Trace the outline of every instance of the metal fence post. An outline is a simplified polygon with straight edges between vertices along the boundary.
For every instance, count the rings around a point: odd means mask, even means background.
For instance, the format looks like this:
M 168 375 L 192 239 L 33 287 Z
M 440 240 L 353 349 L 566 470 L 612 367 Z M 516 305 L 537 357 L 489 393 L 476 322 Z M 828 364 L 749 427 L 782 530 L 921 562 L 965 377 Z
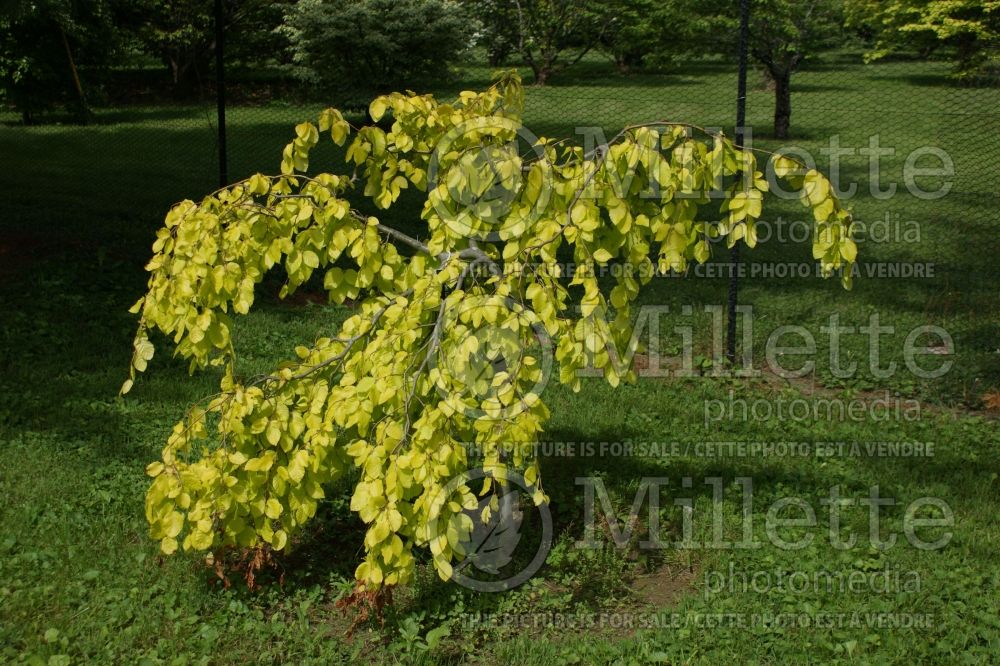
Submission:
M 742 147 L 744 139 L 744 128 L 746 121 L 746 100 L 749 30 L 749 0 L 740 0 L 740 20 L 738 82 L 735 138 L 736 145 Z M 726 356 L 731 365 L 736 363 L 736 325 L 738 294 L 738 273 L 740 257 L 738 242 L 730 251 L 730 275 L 728 292 Z
M 221 188 L 229 183 L 227 157 L 226 132 L 226 110 L 224 64 L 224 23 L 223 0 L 215 0 L 215 45 L 217 116 L 219 183 Z

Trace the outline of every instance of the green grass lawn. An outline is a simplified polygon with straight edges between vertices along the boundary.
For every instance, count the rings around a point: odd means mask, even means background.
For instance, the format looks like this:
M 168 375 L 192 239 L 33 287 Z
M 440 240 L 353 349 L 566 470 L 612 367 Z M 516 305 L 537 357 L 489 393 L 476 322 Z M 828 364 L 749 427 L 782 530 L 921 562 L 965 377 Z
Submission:
M 903 194 L 881 202 L 867 194 L 870 177 L 866 157 L 845 157 L 844 172 L 865 192 L 852 200 L 857 219 L 895 217 L 919 230 L 919 241 L 861 242 L 861 265 L 932 263 L 934 278 L 859 279 L 848 293 L 835 280 L 746 278 L 740 300 L 753 306 L 753 358 L 761 366 L 768 334 L 782 324 L 804 324 L 817 338 L 816 369 L 801 379 L 649 378 L 616 390 L 591 379 L 575 394 L 553 384 L 545 395 L 554 414 L 546 432 L 549 442 L 678 442 L 678 455 L 547 457 L 544 466 L 557 543 L 540 573 L 522 588 L 503 595 L 479 594 L 440 582 L 425 565 L 416 585 L 400 592 L 383 625 L 365 624 L 348 640 L 349 621 L 334 604 L 350 585 L 363 531 L 348 507 L 349 488 L 329 493 L 312 537 L 283 562 L 285 576 L 258 592 L 220 588 L 193 557 L 162 558 L 148 536 L 142 506 L 146 464 L 157 458 L 170 428 L 191 402 L 214 391 L 216 376 L 195 376 L 161 352 L 126 401 L 115 397 L 127 369 L 134 318 L 125 311 L 143 291 L 149 247 L 169 203 L 214 189 L 212 110 L 178 106 L 98 112 L 97 126 L 1 127 L 0 302 L 0 657 L 4 662 L 293 663 L 396 662 L 457 663 L 802 663 L 991 663 L 1000 652 L 1000 522 L 1000 433 L 982 398 L 1000 387 L 996 232 L 1000 227 L 1000 90 L 952 87 L 944 63 L 891 62 L 865 67 L 847 53 L 828 57 L 795 76 L 791 143 L 815 151 L 823 170 L 830 161 L 817 152 L 836 133 L 843 147 L 865 147 L 873 134 L 897 152 L 881 164 L 881 182 L 900 179 L 907 154 L 925 144 L 945 149 L 956 162 L 952 193 L 934 202 Z M 614 76 L 606 64 L 592 60 L 528 95 L 526 123 L 537 135 L 562 135 L 588 125 L 615 131 L 625 124 L 663 118 L 729 128 L 733 120 L 735 77 L 719 63 L 704 63 L 659 75 Z M 621 518 L 627 513 L 642 477 L 668 476 L 660 518 L 665 532 L 680 535 L 684 519 L 673 498 L 693 499 L 693 539 L 710 541 L 717 511 L 726 541 L 740 540 L 743 528 L 738 477 L 753 478 L 752 532 L 766 546 L 755 549 L 582 549 L 583 494 L 576 477 L 601 477 Z M 905 334 L 920 324 L 941 326 L 955 339 L 954 367 L 942 377 L 923 380 L 901 371 L 883 380 L 867 369 L 871 349 L 863 336 L 847 336 L 842 359 L 860 365 L 851 378 L 833 377 L 823 326 L 837 313 L 843 326 L 864 325 L 873 312 L 896 331 L 883 337 L 881 360 L 902 365 Z M 260 308 L 239 323 L 238 340 L 250 372 L 265 369 L 343 319 L 346 308 L 277 300 L 277 278 L 264 285 Z M 894 400 L 919 400 L 919 419 L 706 419 L 706 405 L 824 399 L 869 401 L 886 391 Z M 670 307 L 660 324 L 659 350 L 668 355 L 681 345 L 674 326 L 691 324 L 698 354 L 711 358 L 711 321 L 703 306 L 725 304 L 725 278 L 655 279 L 643 295 L 644 304 Z M 275 170 L 292 124 L 315 114 L 318 105 L 230 109 L 231 176 Z M 844 509 L 840 528 L 859 536 L 856 547 L 840 551 L 829 543 L 830 515 L 824 501 L 835 484 L 844 498 L 866 498 L 872 485 L 898 504 L 882 510 L 882 534 L 897 533 L 897 544 L 883 551 L 869 545 L 867 508 Z M 731 570 L 765 577 L 888 572 L 908 583 L 885 590 L 838 590 L 718 584 Z M 921 497 L 941 498 L 955 514 L 951 541 L 939 550 L 917 550 L 902 535 L 905 507 Z M 735 442 L 861 442 L 859 455 L 779 456 L 702 455 L 684 445 Z M 793 495 L 817 510 L 817 526 L 784 531 L 815 536 L 802 550 L 771 547 L 764 526 L 769 505 Z M 743 255 L 747 267 L 811 261 L 808 243 L 774 242 Z M 932 442 L 933 457 L 869 456 L 862 445 L 872 442 Z M 754 88 L 747 107 L 761 146 L 769 147 L 770 93 Z M 493 613 L 530 618 L 532 627 L 474 622 Z M 620 626 L 659 611 L 676 614 L 659 627 Z M 469 67 L 460 78 L 463 87 L 485 86 L 489 71 Z M 706 477 L 722 477 L 726 492 L 716 506 Z M 793 220 L 805 210 L 792 201 L 771 210 Z M 427 648 L 427 633 L 440 628 L 447 636 Z M 896 619 L 915 616 L 924 624 L 895 627 Z M 319 157 L 335 168 L 333 150 Z

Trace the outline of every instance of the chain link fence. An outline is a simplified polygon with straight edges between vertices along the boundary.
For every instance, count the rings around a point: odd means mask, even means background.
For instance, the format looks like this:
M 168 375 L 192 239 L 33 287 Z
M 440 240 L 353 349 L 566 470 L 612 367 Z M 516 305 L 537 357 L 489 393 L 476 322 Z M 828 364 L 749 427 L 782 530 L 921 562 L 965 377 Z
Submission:
M 866 65 L 862 49 L 825 51 L 805 61 L 791 79 L 791 132 L 787 141 L 773 138 L 774 91 L 763 71 L 750 66 L 746 125 L 755 147 L 802 150 L 824 171 L 834 173 L 868 235 L 862 247 L 861 278 L 871 277 L 869 303 L 893 299 L 909 321 L 942 324 L 961 337 L 972 362 L 952 390 L 959 396 L 985 377 L 1000 377 L 995 325 L 1000 315 L 996 285 L 997 232 L 1000 220 L 1000 80 L 957 83 L 948 62 L 899 57 Z M 72 229 L 73 210 L 60 209 L 60 195 L 82 187 L 84 171 L 115 197 L 93 197 L 94 214 L 128 218 L 133 236 L 148 239 L 169 205 L 182 198 L 195 198 L 214 188 L 219 182 L 220 138 L 216 112 L 217 91 L 210 78 L 183 102 L 172 101 L 158 80 L 128 80 L 129 95 L 111 95 L 107 104 L 95 109 L 96 123 L 84 127 L 58 123 L 22 128 L 13 112 L 1 112 L 0 145 L 10 158 L 5 185 L 8 233 L 42 223 L 36 213 L 38 190 L 27 183 L 54 176 L 60 184 L 44 216 L 45 223 Z M 546 86 L 527 88 L 525 125 L 538 136 L 583 138 L 582 133 L 600 131 L 609 137 L 626 125 L 662 119 L 689 122 L 734 132 L 737 59 L 713 58 L 675 62 L 661 71 L 623 74 L 610 61 L 595 54 L 553 77 Z M 295 123 L 314 118 L 326 106 L 346 107 L 358 122 L 364 119 L 365 94 L 318 95 L 282 75 L 241 70 L 227 63 L 225 119 L 227 175 L 230 182 L 257 172 L 277 172 L 282 147 L 292 138 Z M 740 301 L 753 305 L 781 261 L 810 260 L 808 243 L 793 234 L 803 209 L 784 201 L 775 208 L 769 235 L 786 234 L 788 242 L 743 255 L 748 286 Z M 443 97 L 489 85 L 491 72 L 482 55 L 458 67 L 454 78 L 429 91 Z M 796 301 L 806 281 L 782 281 L 768 307 L 777 312 L 787 307 L 806 319 L 810 313 Z M 722 278 L 686 288 L 685 298 L 720 303 L 725 301 L 725 282 Z M 665 289 L 655 297 L 669 303 L 673 293 Z M 320 169 L 333 153 L 318 153 Z

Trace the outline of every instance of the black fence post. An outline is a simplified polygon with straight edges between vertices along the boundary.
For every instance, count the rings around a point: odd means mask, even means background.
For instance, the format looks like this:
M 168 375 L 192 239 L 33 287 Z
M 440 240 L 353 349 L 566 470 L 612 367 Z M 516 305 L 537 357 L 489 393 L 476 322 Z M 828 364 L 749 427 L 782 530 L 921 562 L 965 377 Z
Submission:
M 737 146 L 743 146 L 746 117 L 747 78 L 749 30 L 749 0 L 740 0 L 740 20 L 738 82 L 735 138 Z M 730 275 L 728 292 L 726 356 L 732 366 L 736 362 L 736 320 L 737 314 L 740 252 L 738 243 L 730 250 Z
M 215 45 L 217 116 L 219 184 L 221 188 L 229 183 L 227 157 L 226 132 L 226 112 L 225 89 L 224 60 L 224 17 L 222 0 L 215 0 Z

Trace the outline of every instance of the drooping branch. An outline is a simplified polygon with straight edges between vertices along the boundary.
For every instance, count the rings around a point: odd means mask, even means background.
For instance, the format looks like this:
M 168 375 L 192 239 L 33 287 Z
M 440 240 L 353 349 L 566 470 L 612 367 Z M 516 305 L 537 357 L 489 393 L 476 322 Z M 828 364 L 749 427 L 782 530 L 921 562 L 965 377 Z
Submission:
M 366 526 L 364 560 L 354 572 L 360 585 L 375 590 L 413 580 L 416 548 L 429 548 L 435 570 L 446 579 L 463 556 L 476 498 L 464 480 L 473 464 L 481 466 L 488 482 L 502 485 L 510 472 L 521 473 L 534 502 L 546 501 L 533 446 L 549 414 L 540 396 L 554 364 L 561 382 L 578 388 L 581 368 L 597 368 L 613 386 L 627 374 L 611 357 L 633 337 L 630 309 L 647 277 L 636 273 L 658 255 L 660 269 L 682 270 L 688 261 L 707 261 L 710 232 L 753 246 L 766 183 L 755 170 L 756 155 L 694 125 L 666 122 L 631 125 L 591 152 L 562 141 L 539 141 L 537 159 L 525 159 L 515 148 L 523 90 L 512 75 L 483 93 L 468 93 L 446 106 L 425 95 L 395 94 L 374 99 L 369 112 L 377 120 L 391 111 L 392 131 L 362 127 L 347 148 L 348 174 L 303 175 L 321 131 L 343 146 L 352 128 L 338 111 L 326 110 L 317 125 L 302 123 L 283 153 L 280 176 L 253 176 L 197 202 L 183 201 L 171 209 L 153 247 L 148 293 L 132 309 L 141 316 L 127 389 L 153 356 L 152 330 L 172 337 L 178 354 L 195 368 L 222 365 L 221 394 L 173 428 L 161 461 L 151 464 L 145 516 L 163 551 L 244 549 L 283 551 L 313 515 L 327 488 L 350 468 L 357 470 L 351 506 Z M 334 334 L 295 348 L 296 358 L 266 375 L 244 382 L 236 375 L 232 316 L 249 312 L 256 287 L 275 266 L 287 274 L 283 297 L 320 272 L 332 303 L 359 302 Z M 850 237 L 850 217 L 823 176 L 786 157 L 775 157 L 775 173 L 800 190 L 817 223 L 812 252 L 825 271 L 851 267 L 857 250 Z M 363 184 L 363 193 L 381 209 L 390 208 L 408 186 L 427 192 L 420 234 L 407 233 L 351 206 L 346 193 Z M 533 262 L 554 261 L 561 247 L 589 268 L 620 263 L 626 267 L 607 285 L 592 271 L 540 271 Z M 741 171 L 748 180 L 723 189 L 720 207 L 704 194 Z M 585 292 L 578 317 L 569 294 L 575 284 Z M 623 171 L 639 181 L 622 188 Z M 693 129 L 709 137 L 709 143 L 691 137 Z M 479 450 L 474 460 L 465 449 L 470 442 Z M 433 160 L 437 182 L 427 183 Z

